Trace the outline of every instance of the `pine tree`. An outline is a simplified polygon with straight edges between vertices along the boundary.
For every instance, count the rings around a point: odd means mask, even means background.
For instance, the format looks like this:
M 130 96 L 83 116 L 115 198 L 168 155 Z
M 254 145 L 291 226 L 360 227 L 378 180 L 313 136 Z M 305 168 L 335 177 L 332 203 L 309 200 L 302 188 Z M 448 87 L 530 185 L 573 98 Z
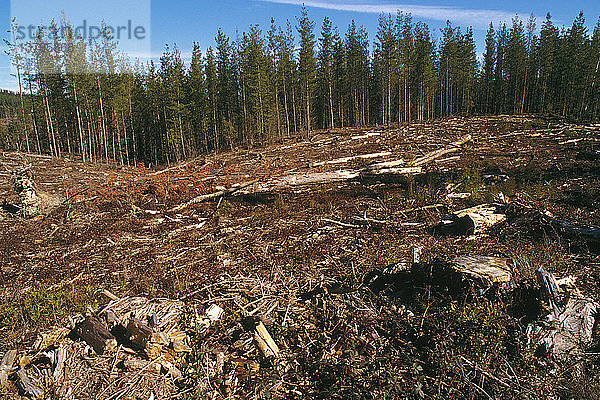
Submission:
M 218 117 L 218 83 L 217 64 L 215 55 L 213 50 L 210 46 L 207 51 L 205 64 L 207 95 L 209 104 L 210 112 L 209 120 L 212 127 L 212 148 L 215 152 L 218 151 L 218 137 L 219 133 L 217 125 Z
M 209 146 L 210 124 L 206 116 L 210 114 L 210 108 L 208 102 L 206 84 L 202 54 L 200 47 L 198 42 L 194 42 L 192 52 L 190 67 L 188 73 L 187 83 L 188 87 L 188 97 L 187 101 L 190 109 L 190 123 L 192 132 L 195 136 L 195 148 L 202 149 L 205 154 L 209 152 Z
M 496 65 L 494 73 L 494 85 L 495 113 L 503 113 L 507 111 L 507 103 L 506 99 L 507 95 L 506 86 L 506 50 L 508 39 L 508 31 L 506 26 L 504 23 L 497 33 L 496 56 Z
M 414 48 L 414 37 L 412 16 L 409 14 L 398 13 L 396 21 L 398 48 L 400 67 L 398 85 L 398 121 L 407 121 L 411 120 L 411 105 L 410 80 L 413 66 Z
M 345 47 L 346 51 L 347 73 L 347 81 L 352 83 L 350 86 L 352 100 L 352 116 L 351 123 L 355 126 L 365 126 L 368 122 L 366 116 L 368 113 L 368 108 L 366 101 L 368 97 L 367 86 L 369 79 L 368 40 L 364 28 L 358 28 L 353 20 L 349 26 L 346 35 L 346 40 Z
M 413 77 L 414 99 L 416 96 L 417 120 L 423 120 L 427 118 L 431 118 L 433 107 L 432 101 L 434 97 L 435 89 L 435 78 L 433 54 L 434 52 L 434 46 L 431 40 L 428 27 L 419 21 L 415 24 L 414 31 L 414 64 L 412 69 Z
M 225 134 L 229 132 L 235 121 L 236 115 L 238 84 L 235 73 L 233 61 L 234 49 L 228 37 L 219 28 L 216 39 L 217 81 L 217 123 L 218 127 L 216 145 L 218 150 L 228 139 Z
M 559 32 L 558 28 L 553 25 L 550 14 L 546 14 L 546 19 L 541 28 L 540 35 L 539 46 L 537 52 L 539 55 L 539 68 L 540 92 L 539 96 L 540 108 L 541 112 L 549 112 L 553 111 L 553 103 L 555 98 L 554 91 L 554 83 L 556 80 L 556 72 L 554 68 L 556 63 L 556 53 L 558 49 L 558 44 Z
M 311 132 L 312 118 L 311 110 L 316 78 L 315 44 L 314 23 L 308 16 L 308 12 L 303 6 L 301 16 L 298 20 L 298 32 L 300 36 L 300 46 L 299 63 L 298 68 L 301 87 L 300 91 L 301 93 L 304 112 L 304 120 L 306 135 L 309 136 Z
M 585 116 L 592 120 L 597 120 L 599 116 L 598 112 L 600 108 L 600 17 L 594 29 L 593 35 L 590 44 L 590 58 L 588 64 L 590 68 L 588 72 L 590 84 L 589 87 L 589 106 L 586 104 L 584 111 L 584 116 Z
M 484 113 L 488 113 L 492 112 L 491 95 L 492 97 L 492 88 L 494 76 L 494 68 L 496 60 L 496 54 L 495 31 L 492 23 L 491 22 L 486 35 L 486 41 L 485 39 L 486 47 L 483 57 L 483 65 L 481 77 L 481 88 L 482 96 L 480 97 L 482 101 L 482 105 L 481 109 Z
M 506 51 L 506 67 L 508 78 L 508 96 L 511 106 L 511 112 L 515 113 L 520 111 L 521 98 L 523 91 L 523 85 L 525 80 L 526 62 L 527 53 L 525 33 L 522 21 L 518 17 L 514 17 L 512 22 L 512 26 L 509 32 L 509 36 Z
M 394 30 L 394 22 L 390 14 L 379 16 L 379 21 L 378 32 L 376 36 L 377 41 L 375 47 L 374 59 L 376 60 L 374 67 L 378 72 L 381 82 L 380 86 L 381 94 L 381 111 L 382 123 L 386 125 L 390 124 L 392 120 L 392 96 L 395 72 L 398 70 L 398 52 L 397 43 Z
M 321 110 L 322 122 L 320 125 L 324 128 L 332 128 L 335 126 L 334 117 L 333 95 L 334 75 L 334 47 L 335 35 L 333 31 L 331 21 L 326 17 L 324 18 L 321 34 L 319 41 L 318 64 L 319 90 L 319 109 Z

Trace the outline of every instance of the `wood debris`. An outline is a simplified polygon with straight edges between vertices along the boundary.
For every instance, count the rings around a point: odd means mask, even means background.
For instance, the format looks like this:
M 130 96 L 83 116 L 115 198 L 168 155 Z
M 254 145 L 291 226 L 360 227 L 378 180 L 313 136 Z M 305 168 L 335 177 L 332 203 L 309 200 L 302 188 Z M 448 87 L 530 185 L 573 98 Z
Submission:
M 280 358 L 280 352 L 279 348 L 275 342 L 262 321 L 258 318 L 250 316 L 244 319 L 242 322 L 246 330 L 254 332 L 254 339 L 258 347 L 266 358 Z
M 183 379 L 181 368 L 184 353 L 191 351 L 187 334 L 179 327 L 187 307 L 182 302 L 166 299 L 151 300 L 139 297 L 119 298 L 113 295 L 114 299 L 102 309 L 85 316 L 74 316 L 73 320 L 80 320 L 72 330 L 64 327 L 41 334 L 30 352 L 20 354 L 14 349 L 5 354 L 0 365 L 0 387 L 6 383 L 16 360 L 20 356 L 20 366 L 15 375 L 15 384 L 21 394 L 37 399 L 50 390 L 70 398 L 87 398 L 85 392 L 100 380 L 106 382 L 102 396 L 116 396 L 126 390 L 145 398 L 149 398 L 151 390 L 162 398 L 173 395 L 177 390 L 175 381 Z M 209 314 L 213 321 L 218 319 L 218 313 L 213 307 Z M 45 376 L 51 376 L 53 380 L 47 380 Z
M 530 342 L 537 347 L 537 351 L 541 354 L 547 354 L 558 360 L 563 361 L 573 357 L 581 357 L 586 349 L 592 342 L 593 332 L 600 306 L 597 302 L 581 294 L 577 288 L 565 289 L 560 286 L 554 275 L 541 268 L 536 271 L 541 291 L 549 311 L 548 315 L 541 321 L 528 327 L 528 337 Z
M 17 350 L 10 350 L 5 353 L 0 362 L 0 388 L 6 385 L 8 377 L 11 373 L 17 354 Z
M 461 210 L 443 218 L 438 225 L 432 228 L 434 234 L 445 235 L 464 235 L 479 234 L 507 219 L 506 214 L 499 210 L 503 207 L 496 204 L 484 204 L 477 206 Z
M 475 278 L 481 279 L 492 284 L 499 283 L 509 282 L 512 276 L 508 265 L 509 259 L 507 258 L 494 257 L 478 255 L 462 255 L 455 257 L 452 261 L 452 265 L 460 272 Z
M 98 317 L 92 315 L 86 317 L 83 321 L 76 326 L 75 331 L 77 335 L 93 348 L 97 354 L 102 355 L 106 351 L 110 352 L 116 349 L 117 345 L 117 339 L 110 333 L 105 325 Z

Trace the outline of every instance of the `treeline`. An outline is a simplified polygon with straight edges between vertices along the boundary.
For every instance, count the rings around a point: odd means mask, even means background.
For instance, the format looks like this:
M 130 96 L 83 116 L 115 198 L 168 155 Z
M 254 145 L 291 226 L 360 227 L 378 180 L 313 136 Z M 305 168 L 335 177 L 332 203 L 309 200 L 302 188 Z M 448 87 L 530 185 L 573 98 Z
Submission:
M 10 118 L 16 116 L 20 106 L 19 103 L 19 97 L 15 93 L 8 90 L 0 89 L 0 118 Z
M 64 19 L 25 46 L 13 46 L 12 56 L 19 84 L 21 129 L 12 130 L 12 136 L 2 141 L 5 146 L 58 156 L 65 152 L 80 155 L 84 161 L 112 161 L 122 164 L 174 162 L 200 154 L 241 146 L 260 146 L 296 134 L 310 135 L 312 130 L 396 123 L 478 113 L 551 113 L 575 119 L 598 120 L 600 96 L 600 21 L 590 36 L 581 13 L 568 29 L 556 27 L 548 15 L 538 35 L 533 17 L 526 23 L 515 17 L 510 25 L 490 26 L 482 62 L 478 64 L 472 30 L 455 27 L 449 21 L 441 32 L 441 39 L 436 44 L 427 25 L 404 13 L 380 16 L 378 30 L 372 44 L 365 29 L 352 22 L 342 34 L 327 17 L 317 28 L 305 8 L 295 22 L 279 26 L 273 21 L 265 32 L 256 25 L 232 40 L 219 29 L 213 46 L 204 51 L 194 42 L 190 63 L 185 63 L 177 47 L 167 45 L 159 63 L 131 64 L 125 56 L 116 52 L 116 44 L 106 35 L 91 45 L 76 35 Z

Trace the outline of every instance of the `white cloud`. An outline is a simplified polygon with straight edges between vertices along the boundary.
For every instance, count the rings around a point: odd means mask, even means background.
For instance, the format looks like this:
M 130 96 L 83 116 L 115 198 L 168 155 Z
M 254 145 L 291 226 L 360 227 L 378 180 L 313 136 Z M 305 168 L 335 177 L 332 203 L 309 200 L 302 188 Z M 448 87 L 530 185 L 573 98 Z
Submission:
M 456 24 L 473 26 L 473 28 L 486 29 L 491 21 L 495 23 L 502 22 L 510 22 L 517 12 L 497 10 L 473 9 L 469 9 L 445 6 L 429 6 L 402 4 L 373 4 L 342 2 L 323 0 L 262 0 L 260 1 L 282 4 L 301 5 L 303 4 L 309 7 L 365 13 L 390 13 L 394 14 L 399 10 L 405 13 L 410 13 L 414 17 L 445 22 L 447 19 Z M 527 19 L 527 14 L 521 15 L 521 19 Z

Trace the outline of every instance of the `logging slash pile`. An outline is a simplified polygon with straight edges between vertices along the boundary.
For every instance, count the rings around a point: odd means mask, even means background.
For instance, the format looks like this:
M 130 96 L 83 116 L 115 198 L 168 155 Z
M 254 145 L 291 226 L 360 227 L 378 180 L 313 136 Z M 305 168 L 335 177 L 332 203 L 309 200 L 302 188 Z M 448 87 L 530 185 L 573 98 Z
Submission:
M 262 149 L 240 149 L 154 170 L 141 166 L 121 168 L 11 153 L 0 154 L 5 169 L 0 178 L 0 397 L 10 399 L 238 399 L 314 398 L 318 399 L 539 398 L 600 398 L 600 202 L 600 125 L 572 124 L 551 118 L 498 116 L 406 124 L 391 128 L 345 129 L 318 133 L 309 139 L 291 138 Z

